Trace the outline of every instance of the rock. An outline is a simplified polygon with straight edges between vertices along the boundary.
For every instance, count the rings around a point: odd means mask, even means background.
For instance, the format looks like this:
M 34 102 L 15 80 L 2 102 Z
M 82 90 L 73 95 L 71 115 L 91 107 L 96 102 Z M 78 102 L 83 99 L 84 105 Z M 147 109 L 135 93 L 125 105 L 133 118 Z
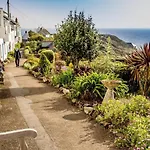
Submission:
M 59 88 L 59 84 L 54 87 Z
M 59 89 L 59 85 L 56 85 L 56 87 L 58 87 L 60 92 L 63 92 L 63 87 L 60 87 Z
M 76 103 L 78 101 L 75 99 L 70 100 L 73 102 L 71 103 Z
M 92 112 L 93 111 L 93 107 L 84 107 L 84 110 L 85 114 L 88 114 Z
M 67 94 L 71 92 L 67 89 L 63 88 L 63 94 L 65 94 L 66 95 Z

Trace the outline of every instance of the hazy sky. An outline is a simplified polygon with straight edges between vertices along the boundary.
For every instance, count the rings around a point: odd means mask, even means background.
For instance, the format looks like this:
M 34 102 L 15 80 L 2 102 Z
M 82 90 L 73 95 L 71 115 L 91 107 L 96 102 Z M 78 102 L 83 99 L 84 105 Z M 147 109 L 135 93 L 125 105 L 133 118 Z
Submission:
M 86 16 L 91 15 L 92 15 L 93 19 L 93 21 L 95 24 L 97 28 L 150 28 L 150 0 L 10 0 L 11 5 L 10 5 L 12 16 L 17 16 L 22 27 L 23 28 L 35 28 L 39 26 L 42 26 L 46 28 L 55 28 L 55 25 L 61 23 L 61 21 L 65 19 L 69 13 L 70 10 L 84 11 Z M 0 7 L 2 7 L 6 10 L 6 1 L 8 0 L 0 0 Z

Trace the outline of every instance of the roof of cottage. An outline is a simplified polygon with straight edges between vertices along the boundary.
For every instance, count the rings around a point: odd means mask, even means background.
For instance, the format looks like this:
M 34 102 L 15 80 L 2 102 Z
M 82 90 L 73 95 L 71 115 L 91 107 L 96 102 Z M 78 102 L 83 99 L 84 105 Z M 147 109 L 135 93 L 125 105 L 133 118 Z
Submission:
M 46 29 L 42 27 L 40 27 L 36 30 L 39 30 L 36 32 L 45 36 L 48 35 L 50 35 L 50 32 Z

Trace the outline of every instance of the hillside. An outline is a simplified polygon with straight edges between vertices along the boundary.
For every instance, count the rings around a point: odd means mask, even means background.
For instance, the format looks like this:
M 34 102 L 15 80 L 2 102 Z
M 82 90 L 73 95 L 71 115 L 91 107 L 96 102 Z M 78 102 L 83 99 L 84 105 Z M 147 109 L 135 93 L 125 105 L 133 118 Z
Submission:
M 113 35 L 105 34 L 100 34 L 101 46 L 103 47 L 100 47 L 104 50 L 106 49 L 107 45 L 108 41 L 107 43 L 107 38 L 110 37 L 111 39 L 112 50 L 115 52 L 113 53 L 117 55 L 124 56 L 126 54 L 128 54 L 132 52 L 134 49 L 135 51 L 135 47 L 131 44 L 133 43 L 127 43 L 117 37 Z

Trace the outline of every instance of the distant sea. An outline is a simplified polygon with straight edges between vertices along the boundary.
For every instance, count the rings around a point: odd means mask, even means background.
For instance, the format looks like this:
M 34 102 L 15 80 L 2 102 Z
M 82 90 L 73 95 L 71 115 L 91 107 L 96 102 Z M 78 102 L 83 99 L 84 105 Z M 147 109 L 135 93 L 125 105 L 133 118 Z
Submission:
M 104 34 L 109 34 L 114 35 L 126 42 L 132 43 L 136 45 L 137 47 L 141 46 L 145 43 L 146 43 L 150 42 L 150 29 L 98 29 L 99 33 Z M 47 30 L 51 33 L 55 33 L 56 32 L 55 29 L 49 29 Z M 29 29 L 22 29 L 22 34 L 23 34 L 25 30 L 31 30 Z

